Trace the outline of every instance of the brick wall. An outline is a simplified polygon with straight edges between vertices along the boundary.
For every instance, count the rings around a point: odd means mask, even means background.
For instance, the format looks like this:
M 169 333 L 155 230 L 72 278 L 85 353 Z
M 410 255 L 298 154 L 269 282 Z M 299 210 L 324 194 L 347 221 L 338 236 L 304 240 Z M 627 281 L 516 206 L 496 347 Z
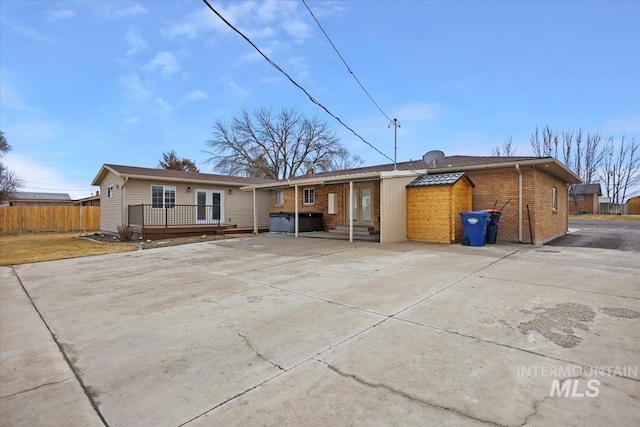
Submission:
M 303 186 L 298 187 L 298 212 L 323 212 L 323 229 L 327 231 L 334 228 L 339 225 L 347 225 L 345 218 L 345 203 L 348 203 L 348 199 L 345 199 L 345 188 L 348 193 L 349 184 L 327 184 L 329 185 Z M 294 188 L 281 189 L 283 192 L 283 204 L 279 206 L 274 205 L 274 198 L 273 193 L 277 190 L 272 191 L 272 201 L 271 212 L 295 212 Z M 379 181 L 373 181 L 373 209 L 374 229 L 379 229 L 378 217 L 380 216 L 380 188 Z M 305 205 L 303 202 L 303 188 L 315 188 L 315 203 Z M 328 196 L 331 192 L 337 194 L 337 214 L 329 214 L 328 209 Z
M 522 239 L 523 243 L 531 243 L 533 234 L 533 240 L 536 244 L 540 244 L 567 232 L 567 214 L 568 196 L 566 184 L 560 180 L 538 169 L 522 168 L 523 180 L 523 190 Z M 487 171 L 475 171 L 467 173 L 475 185 L 473 192 L 473 210 L 492 209 L 495 205 L 498 210 L 511 198 L 510 202 L 503 208 L 499 226 L 498 241 L 518 242 L 518 172 L 513 168 L 508 169 Z M 557 188 L 558 206 L 556 211 L 552 210 L 552 187 Z M 526 211 L 529 204 L 529 215 Z M 529 222 L 529 216 L 531 220 L 531 228 Z
M 566 184 L 562 181 L 542 171 L 537 170 L 534 176 L 535 180 L 535 199 L 533 203 L 535 207 L 532 211 L 534 227 L 533 228 L 533 239 L 536 244 L 541 244 L 566 233 L 568 229 L 568 189 Z M 552 188 L 557 188 L 557 210 L 552 210 Z
M 589 194 L 582 197 L 578 196 L 577 209 L 576 208 L 576 203 L 570 197 L 569 202 L 569 214 L 579 214 L 583 213 L 592 214 L 599 212 L 599 208 L 598 195 Z
M 518 198 L 519 194 L 518 185 L 518 174 L 515 168 L 505 170 L 485 172 L 487 171 L 479 171 L 469 172 L 468 175 L 475 186 L 473 190 L 472 205 L 474 210 L 492 209 L 495 205 L 498 210 L 509 201 L 502 211 L 498 232 L 498 240 L 503 241 L 518 242 Z M 527 179 L 527 175 L 531 175 L 531 171 L 524 171 L 524 184 L 533 180 Z M 525 213 L 523 228 L 528 226 Z M 527 203 L 526 196 L 524 206 Z

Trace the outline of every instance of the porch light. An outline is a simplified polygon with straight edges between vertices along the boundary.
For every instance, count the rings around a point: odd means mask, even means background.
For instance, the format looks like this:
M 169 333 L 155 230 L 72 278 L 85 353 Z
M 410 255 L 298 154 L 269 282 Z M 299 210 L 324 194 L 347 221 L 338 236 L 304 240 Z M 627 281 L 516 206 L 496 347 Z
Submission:
M 187 192 L 191 192 L 192 190 L 192 189 L 189 185 L 187 188 Z
M 228 192 L 229 195 L 232 195 L 233 194 L 233 190 L 231 189 L 229 189 Z

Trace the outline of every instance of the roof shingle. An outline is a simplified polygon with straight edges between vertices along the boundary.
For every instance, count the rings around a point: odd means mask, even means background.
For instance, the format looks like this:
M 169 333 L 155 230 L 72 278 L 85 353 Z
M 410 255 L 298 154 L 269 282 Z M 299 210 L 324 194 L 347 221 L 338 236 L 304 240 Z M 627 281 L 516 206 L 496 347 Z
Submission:
M 104 165 L 120 174 L 125 175 L 143 176 L 174 179 L 204 181 L 227 182 L 231 184 L 247 185 L 254 184 L 263 184 L 275 182 L 275 180 L 260 178 L 253 178 L 213 174 L 209 174 L 197 172 L 188 172 L 176 170 L 157 169 L 119 165 L 107 164 Z
M 419 177 L 405 187 L 422 187 L 427 186 L 450 185 L 455 184 L 458 180 L 462 178 L 465 174 L 464 172 L 459 172 L 455 173 L 449 173 L 428 175 L 424 175 Z

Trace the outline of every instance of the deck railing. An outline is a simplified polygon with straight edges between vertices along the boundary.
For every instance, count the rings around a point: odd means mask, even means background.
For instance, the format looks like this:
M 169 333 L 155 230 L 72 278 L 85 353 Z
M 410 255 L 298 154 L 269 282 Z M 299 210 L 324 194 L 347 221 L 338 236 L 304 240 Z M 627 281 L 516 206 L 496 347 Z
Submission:
M 150 204 L 128 205 L 128 225 L 133 226 L 182 226 L 208 224 L 209 225 L 220 225 L 220 206 L 212 205 L 173 205 L 166 207 L 155 207 Z

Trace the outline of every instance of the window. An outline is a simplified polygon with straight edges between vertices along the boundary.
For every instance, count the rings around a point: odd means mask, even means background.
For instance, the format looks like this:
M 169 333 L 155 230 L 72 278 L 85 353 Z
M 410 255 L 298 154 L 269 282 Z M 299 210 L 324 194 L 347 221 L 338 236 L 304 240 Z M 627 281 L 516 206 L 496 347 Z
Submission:
M 107 198 L 113 198 L 114 187 L 113 186 L 109 186 L 107 189 Z
M 274 197 L 273 202 L 274 206 L 282 206 L 283 204 L 283 191 L 281 190 L 275 190 L 274 193 Z
M 553 211 L 557 211 L 557 188 L 553 187 L 552 190 L 552 209 Z
M 303 203 L 306 204 L 315 204 L 315 189 L 313 188 L 306 188 L 304 189 L 303 190 Z
M 176 187 L 170 186 L 152 186 L 152 194 L 151 196 L 152 208 L 174 208 L 176 199 Z

